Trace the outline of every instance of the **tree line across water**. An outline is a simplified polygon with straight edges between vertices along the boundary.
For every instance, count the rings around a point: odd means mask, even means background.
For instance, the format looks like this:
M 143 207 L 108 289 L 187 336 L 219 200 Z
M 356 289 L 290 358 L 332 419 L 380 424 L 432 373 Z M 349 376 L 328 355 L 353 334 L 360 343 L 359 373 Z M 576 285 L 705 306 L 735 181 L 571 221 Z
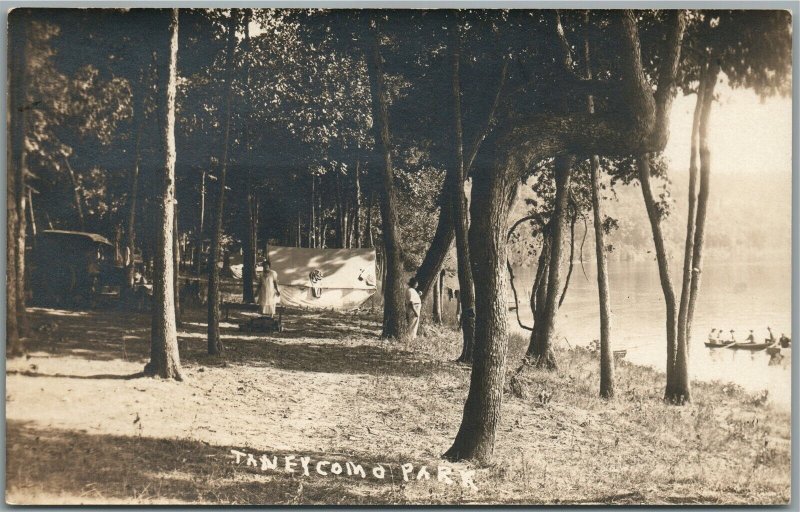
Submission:
M 242 299 L 251 302 L 259 240 L 304 247 L 377 247 L 384 271 L 382 338 L 400 339 L 406 334 L 404 272 L 415 271 L 423 299 L 431 296 L 453 245 L 461 306 L 462 360 L 473 366 L 461 425 L 447 458 L 491 460 L 507 366 L 530 365 L 558 372 L 553 346 L 556 316 L 573 270 L 576 222 L 593 225 L 600 309 L 601 396 L 614 395 L 606 236 L 619 222 L 602 213 L 603 199 L 619 185 L 639 183 L 655 250 L 666 312 L 666 400 L 680 405 L 691 400 L 687 349 L 702 274 L 711 171 L 709 123 L 718 82 L 767 96 L 791 91 L 791 16 L 786 11 L 675 10 L 455 10 L 418 11 L 227 9 L 118 10 L 16 9 L 9 15 L 9 99 L 7 351 L 20 354 L 28 328 L 25 310 L 25 240 L 43 226 L 112 234 L 131 256 L 140 250 L 154 267 L 150 375 L 182 380 L 176 332 L 177 263 L 181 249 L 197 262 L 208 237 L 208 352 L 224 358 L 219 329 L 220 276 L 217 264 L 228 241 L 239 241 L 243 254 Z M 661 221 L 668 212 L 667 168 L 660 154 L 670 137 L 691 137 L 688 207 L 682 270 L 671 270 Z M 537 266 L 529 301 L 533 316 L 529 348 L 523 365 L 507 361 L 509 247 L 524 235 L 530 248 L 523 256 Z M 697 96 L 691 133 L 668 133 L 671 104 L 678 91 Z M 522 187 L 527 187 L 524 217 L 510 217 Z M 128 284 L 132 284 L 135 258 L 130 257 Z

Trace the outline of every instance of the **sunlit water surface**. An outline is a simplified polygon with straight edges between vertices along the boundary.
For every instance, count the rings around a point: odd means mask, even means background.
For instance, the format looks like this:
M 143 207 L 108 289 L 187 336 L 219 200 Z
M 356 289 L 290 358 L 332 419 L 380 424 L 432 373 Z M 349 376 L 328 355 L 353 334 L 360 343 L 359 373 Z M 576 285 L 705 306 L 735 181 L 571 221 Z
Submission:
M 791 401 L 791 349 L 782 349 L 780 356 L 770 356 L 764 351 L 754 352 L 724 348 L 709 349 L 703 344 L 712 327 L 725 331 L 724 340 L 734 328 L 737 341 L 743 341 L 752 328 L 758 343 L 768 336 L 767 325 L 778 338 L 783 333 L 791 337 L 791 260 L 781 261 L 766 261 L 746 263 L 706 261 L 693 324 L 693 335 L 690 345 L 690 373 L 692 378 L 707 381 L 733 382 L 752 392 L 768 390 L 770 402 L 789 408 Z M 609 262 L 609 276 L 612 312 L 612 341 L 614 350 L 627 349 L 626 360 L 652 366 L 663 371 L 666 357 L 665 332 L 665 307 L 655 260 L 635 262 Z M 586 278 L 580 264 L 576 262 L 567 296 L 559 314 L 557 328 L 561 340 L 565 339 L 572 345 L 587 345 L 599 336 L 598 300 L 595 268 L 585 264 Z M 515 271 L 515 282 L 519 295 L 522 322 L 530 326 L 531 320 L 528 298 L 533 276 L 531 269 L 521 268 Z M 673 280 L 679 277 L 680 267 L 672 260 Z M 673 283 L 679 298 L 680 280 Z M 519 328 L 516 319 L 511 317 L 512 326 Z

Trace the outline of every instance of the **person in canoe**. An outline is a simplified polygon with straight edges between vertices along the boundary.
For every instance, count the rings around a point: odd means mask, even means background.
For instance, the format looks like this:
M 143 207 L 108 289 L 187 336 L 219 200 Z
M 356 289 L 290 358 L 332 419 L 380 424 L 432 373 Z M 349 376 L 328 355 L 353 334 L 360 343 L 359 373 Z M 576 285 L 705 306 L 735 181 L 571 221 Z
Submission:
M 779 340 L 782 348 L 787 348 L 790 346 L 791 342 L 791 338 L 788 337 L 783 333 L 782 332 Z
M 766 340 L 765 338 L 765 342 L 772 344 L 774 344 L 776 340 L 772 331 L 770 327 L 768 326 L 767 325 L 767 329 L 769 333 L 769 336 Z
M 712 328 L 712 329 L 708 336 L 708 342 L 714 344 L 718 342 L 719 340 L 719 335 L 715 332 L 718 331 L 714 328 Z
M 732 328 L 730 331 L 730 340 L 728 340 L 732 343 L 736 343 L 735 332 Z
M 746 342 L 750 344 L 754 344 L 755 343 L 755 339 L 754 334 L 752 328 L 749 332 L 749 334 L 745 340 Z

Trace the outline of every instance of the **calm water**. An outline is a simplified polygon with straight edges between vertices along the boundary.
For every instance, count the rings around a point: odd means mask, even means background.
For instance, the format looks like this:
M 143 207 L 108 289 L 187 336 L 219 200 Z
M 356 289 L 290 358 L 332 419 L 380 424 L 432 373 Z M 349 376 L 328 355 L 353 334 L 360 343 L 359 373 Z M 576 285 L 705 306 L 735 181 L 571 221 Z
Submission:
M 724 348 L 708 349 L 703 343 L 712 328 L 723 329 L 725 339 L 734 328 L 737 341 L 743 341 L 752 328 L 758 343 L 768 336 L 767 325 L 778 338 L 782 332 L 791 337 L 791 265 L 788 259 L 782 262 L 731 263 L 707 260 L 696 308 L 690 352 L 690 371 L 692 378 L 710 381 L 735 382 L 750 391 L 768 390 L 770 400 L 777 404 L 790 406 L 791 373 L 790 369 L 791 349 L 782 349 L 782 359 L 773 361 L 765 351 L 751 352 Z M 612 311 L 612 341 L 614 349 L 627 349 L 626 359 L 636 363 L 650 365 L 663 371 L 665 364 L 665 310 L 655 261 L 637 262 L 609 262 L 609 275 Z M 599 339 L 598 301 L 595 268 L 585 264 L 587 279 L 576 261 L 568 294 L 559 313 L 557 327 L 561 340 L 565 337 L 571 345 L 587 345 L 594 339 Z M 527 300 L 532 280 L 531 269 L 515 270 L 515 283 L 520 294 L 521 318 L 529 326 L 531 317 Z M 679 277 L 678 261 L 671 261 L 673 278 Z M 676 294 L 680 293 L 680 282 L 675 282 Z M 512 318 L 512 325 L 518 327 L 516 319 Z

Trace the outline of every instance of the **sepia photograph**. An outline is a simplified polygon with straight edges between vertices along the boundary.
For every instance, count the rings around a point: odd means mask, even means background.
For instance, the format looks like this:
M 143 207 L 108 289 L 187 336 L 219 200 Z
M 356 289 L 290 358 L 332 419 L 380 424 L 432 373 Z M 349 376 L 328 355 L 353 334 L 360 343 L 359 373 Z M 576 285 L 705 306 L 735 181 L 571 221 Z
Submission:
M 6 11 L 6 126 L 5 503 L 11 505 L 227 505 L 335 506 L 476 505 L 788 505 L 792 497 L 792 290 L 793 195 L 793 3 L 781 8 L 706 9 L 689 2 L 611 9 L 578 2 L 568 8 L 414 8 L 241 7 L 220 2 L 212 7 L 14 7 Z

